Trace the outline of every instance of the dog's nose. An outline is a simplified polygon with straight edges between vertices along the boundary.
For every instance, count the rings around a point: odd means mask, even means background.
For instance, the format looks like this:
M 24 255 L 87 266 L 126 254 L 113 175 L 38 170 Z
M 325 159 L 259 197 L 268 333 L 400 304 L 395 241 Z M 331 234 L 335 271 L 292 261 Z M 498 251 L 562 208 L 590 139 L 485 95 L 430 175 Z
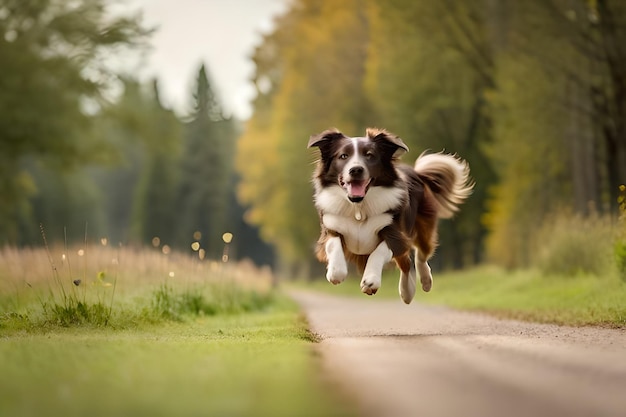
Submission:
M 355 166 L 349 169 L 349 174 L 354 177 L 358 177 L 363 175 L 364 169 L 363 167 L 359 166 Z

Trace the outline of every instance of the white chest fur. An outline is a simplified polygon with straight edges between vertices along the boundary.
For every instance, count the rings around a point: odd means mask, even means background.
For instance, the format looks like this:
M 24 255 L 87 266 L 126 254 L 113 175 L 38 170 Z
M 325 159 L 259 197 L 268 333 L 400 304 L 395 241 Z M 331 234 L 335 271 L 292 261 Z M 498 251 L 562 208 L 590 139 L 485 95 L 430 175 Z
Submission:
M 389 214 L 382 214 L 370 217 L 364 220 L 356 220 L 355 218 L 347 217 L 331 214 L 324 214 L 322 218 L 323 223 L 328 229 L 336 231 L 344 236 L 344 240 L 348 250 L 353 253 L 361 255 L 369 254 L 381 243 L 377 233 L 383 228 L 392 222 L 392 216 Z
M 325 227 L 343 235 L 348 250 L 353 253 L 362 255 L 369 254 L 375 249 L 380 242 L 378 232 L 393 221 L 392 215 L 387 213 L 390 209 L 400 206 L 406 191 L 398 188 L 388 187 L 372 187 L 368 192 L 364 200 L 360 203 L 351 203 L 346 197 L 344 190 L 338 185 L 323 189 L 316 196 L 316 207 L 322 211 L 322 221 Z

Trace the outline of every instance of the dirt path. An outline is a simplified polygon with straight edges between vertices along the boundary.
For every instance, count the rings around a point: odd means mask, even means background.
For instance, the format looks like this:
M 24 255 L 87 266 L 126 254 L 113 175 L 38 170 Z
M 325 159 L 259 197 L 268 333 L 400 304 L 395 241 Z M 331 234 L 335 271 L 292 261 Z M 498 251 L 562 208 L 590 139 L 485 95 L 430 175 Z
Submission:
M 304 308 L 312 330 L 323 338 L 317 346 L 326 376 L 360 404 L 364 415 L 386 417 L 417 416 L 431 417 L 446 416 L 480 417 L 545 416 L 582 416 L 589 417 L 626 416 L 626 331 L 592 328 L 576 328 L 523 323 L 417 304 L 405 305 L 399 300 L 376 300 L 369 298 L 345 298 L 314 293 L 294 291 L 291 296 Z

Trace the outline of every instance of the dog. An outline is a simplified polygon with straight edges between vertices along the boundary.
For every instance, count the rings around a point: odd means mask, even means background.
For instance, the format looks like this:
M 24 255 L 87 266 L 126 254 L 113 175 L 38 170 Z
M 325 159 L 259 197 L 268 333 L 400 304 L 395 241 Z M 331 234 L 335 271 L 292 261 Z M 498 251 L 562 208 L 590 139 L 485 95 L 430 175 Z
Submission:
M 428 263 L 437 245 L 437 219 L 452 217 L 472 191 L 474 184 L 470 178 L 469 163 L 453 155 L 441 153 L 421 154 L 413 167 L 399 162 L 399 157 L 410 150 L 400 138 L 384 129 L 368 128 L 365 137 L 349 137 L 334 128 L 310 137 L 308 148 L 319 147 L 320 155 L 313 177 L 314 191 L 314 202 L 319 214 L 321 231 L 316 250 L 317 259 L 327 264 L 326 280 L 335 285 L 341 283 L 348 275 L 347 260 L 355 263 L 362 274 L 361 291 L 369 296 L 375 294 L 380 287 L 383 267 L 393 259 L 400 270 L 399 295 L 407 305 L 413 300 L 416 288 L 416 269 L 419 274 L 422 290 L 428 293 L 432 286 L 432 275 Z

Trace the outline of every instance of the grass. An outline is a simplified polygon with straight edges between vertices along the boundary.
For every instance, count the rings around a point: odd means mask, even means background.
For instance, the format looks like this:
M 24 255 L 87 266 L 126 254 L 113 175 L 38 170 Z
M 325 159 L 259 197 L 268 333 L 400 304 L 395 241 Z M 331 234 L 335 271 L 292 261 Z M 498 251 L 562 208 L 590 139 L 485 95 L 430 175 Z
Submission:
M 433 271 L 434 283 L 430 293 L 424 293 L 419 288 L 414 301 L 423 303 L 445 305 L 461 309 L 485 312 L 504 318 L 511 318 L 544 323 L 552 323 L 577 326 L 594 325 L 618 328 L 626 328 L 626 283 L 614 274 L 600 277 L 584 274 L 573 276 L 545 275 L 536 271 L 521 271 L 511 272 L 495 267 L 480 267 L 465 271 L 441 273 Z M 337 294 L 367 297 L 360 293 L 357 275 L 353 273 L 347 281 L 334 287 L 321 277 L 309 286 L 314 289 Z M 389 270 L 384 274 L 382 287 L 374 297 L 380 299 L 396 298 L 400 302 L 397 289 L 399 271 Z
M 69 251 L 64 248 L 52 248 L 48 256 L 45 250 L 0 248 L 0 411 L 6 416 L 159 415 L 195 416 L 200 415 L 231 416 L 334 416 L 355 414 L 349 405 L 341 403 L 320 380 L 312 343 L 314 337 L 309 333 L 296 304 L 272 288 L 269 273 L 246 264 L 228 265 L 200 261 L 185 255 L 149 250 L 93 246 Z
M 274 311 L 222 316 L 202 317 L 184 322 L 173 322 L 127 330 L 70 328 L 44 333 L 24 333 L 0 338 L 0 408 L 6 416 L 81 416 L 85 415 L 220 416 L 283 416 L 302 415 L 315 416 L 350 415 L 350 411 L 340 405 L 321 385 L 316 373 L 316 364 L 312 359 L 305 324 L 297 318 L 297 308 L 287 303 Z
M 469 272 L 444 274 L 436 283 L 432 297 L 420 295 L 420 300 L 432 303 L 445 304 L 458 308 L 491 312 L 500 316 L 531 321 L 579 326 L 588 325 L 595 325 L 619 328 L 626 326 L 626 283 L 614 276 L 597 277 L 592 275 L 562 276 L 547 276 L 531 271 L 522 271 L 509 273 L 495 268 L 480 268 Z

